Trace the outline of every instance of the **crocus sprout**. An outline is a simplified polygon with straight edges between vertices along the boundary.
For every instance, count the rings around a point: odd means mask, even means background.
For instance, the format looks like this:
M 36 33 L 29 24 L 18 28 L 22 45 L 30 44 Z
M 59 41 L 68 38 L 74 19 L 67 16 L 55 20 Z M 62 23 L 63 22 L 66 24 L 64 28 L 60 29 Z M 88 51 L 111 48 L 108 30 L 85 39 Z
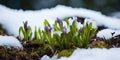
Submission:
M 61 19 L 60 18 L 57 18 L 57 21 L 60 25 Z
M 25 31 L 29 30 L 28 29 L 28 21 L 24 21 L 26 22 L 23 22 Z
M 72 19 L 75 21 L 73 22 L 77 22 L 77 17 L 72 17 Z
M 67 29 L 64 25 L 63 27 L 63 33 L 66 34 L 67 33 Z
M 52 28 L 53 27 L 45 26 L 45 31 L 47 32 L 51 32 Z
M 81 34 L 83 31 L 83 27 L 79 27 L 81 28 L 79 30 Z

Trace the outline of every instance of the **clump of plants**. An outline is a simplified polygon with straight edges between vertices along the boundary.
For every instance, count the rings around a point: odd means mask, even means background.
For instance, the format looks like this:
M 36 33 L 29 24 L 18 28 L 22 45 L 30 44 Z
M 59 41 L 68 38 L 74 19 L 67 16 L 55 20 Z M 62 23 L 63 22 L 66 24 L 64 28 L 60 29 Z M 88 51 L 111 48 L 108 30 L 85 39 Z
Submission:
M 54 23 L 54 26 L 51 26 L 47 20 L 44 21 L 44 30 L 42 30 L 38 27 L 35 27 L 35 30 L 33 34 L 32 30 L 30 26 L 28 26 L 28 22 L 27 21 L 23 23 L 24 25 L 19 28 L 19 34 L 18 39 L 19 39 L 24 42 L 25 41 L 30 43 L 25 43 L 27 44 L 26 45 L 28 44 L 28 46 L 32 46 L 33 48 L 30 49 L 36 51 L 40 49 L 44 49 L 48 50 L 49 49 L 53 55 L 56 51 L 58 52 L 64 50 L 70 49 L 74 49 L 78 47 L 81 48 L 88 48 L 89 46 L 88 47 L 91 38 L 94 37 L 97 30 L 97 28 L 93 28 L 92 25 L 92 23 L 87 23 L 81 24 L 84 26 L 79 28 L 77 27 L 77 23 L 81 23 L 76 21 L 78 20 L 73 20 L 72 24 L 69 23 L 69 18 L 64 19 L 66 20 L 62 20 L 58 18 L 57 19 Z M 66 23 L 67 24 L 65 27 L 63 23 Z M 37 49 L 35 49 L 36 46 L 34 45 L 38 45 Z M 33 42 L 36 42 L 40 44 L 36 44 Z M 38 51 L 38 53 L 43 53 L 39 51 Z M 23 35 L 23 39 L 21 38 Z
M 93 29 L 91 21 L 89 24 L 88 22 L 86 23 L 80 22 L 80 21 L 76 19 L 72 19 L 72 20 L 72 24 L 70 21 L 71 21 L 69 18 L 65 18 L 64 20 L 57 18 L 57 19 L 54 23 L 54 25 L 50 25 L 50 24 L 46 19 L 44 22 L 44 28 L 43 30 L 38 27 L 35 27 L 34 30 L 28 25 L 28 21 L 23 22 L 23 26 L 20 26 L 19 30 L 19 34 L 17 38 L 20 40 L 24 47 L 24 49 L 23 50 L 19 50 L 14 48 L 8 48 L 1 46 L 0 47 L 0 59 L 5 60 L 39 60 L 43 55 L 47 55 L 52 56 L 57 53 L 58 54 L 58 58 L 62 56 L 67 56 L 67 57 L 71 55 L 74 50 L 74 49 L 79 48 L 89 48 L 87 47 L 94 48 L 104 48 L 119 47 L 120 45 L 120 35 L 114 37 L 109 40 L 107 40 L 95 37 L 95 33 L 96 35 L 97 28 L 94 28 Z M 79 27 L 77 25 L 78 23 L 82 23 L 82 27 L 77 28 Z M 95 38 L 95 41 L 93 38 L 94 36 Z
M 109 46 L 106 42 L 106 41 L 100 38 L 98 38 L 95 40 L 90 42 L 89 45 L 90 48 L 109 48 Z
M 19 34 L 18 38 L 21 40 L 22 40 L 20 35 L 22 32 L 22 34 L 24 38 L 23 40 L 28 41 L 32 39 L 32 30 L 30 26 L 28 26 L 28 22 L 26 21 L 27 22 L 23 22 L 23 25 L 25 26 L 20 26 L 19 30 Z

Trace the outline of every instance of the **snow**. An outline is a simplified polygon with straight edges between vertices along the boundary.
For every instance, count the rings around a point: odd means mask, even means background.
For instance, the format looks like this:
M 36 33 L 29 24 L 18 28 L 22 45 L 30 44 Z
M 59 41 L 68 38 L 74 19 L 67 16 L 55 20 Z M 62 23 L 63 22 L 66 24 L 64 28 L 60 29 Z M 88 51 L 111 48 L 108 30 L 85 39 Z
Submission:
M 97 28 L 97 24 L 96 21 L 95 21 L 92 19 L 90 19 L 86 18 L 84 22 L 85 26 L 87 22 L 89 24 L 91 21 L 92 23 L 92 28 Z
M 106 48 L 102 49 L 97 48 L 89 49 L 81 49 L 77 48 L 72 54 L 70 57 L 62 57 L 58 59 L 56 57 L 56 55 L 54 59 L 53 58 L 54 56 L 51 58 L 47 56 L 46 55 L 41 58 L 41 60 L 118 60 L 120 59 L 120 54 L 119 56 L 120 52 L 120 48 L 117 48 L 105 49 Z
M 114 12 L 109 15 L 116 18 L 120 18 L 120 11 L 116 12 Z
M 90 20 L 96 24 L 95 26 L 104 26 L 110 29 L 116 29 L 120 30 L 120 19 L 116 18 L 111 18 L 113 17 L 106 16 L 97 11 L 95 11 L 83 8 L 73 8 L 60 5 L 59 5 L 54 8 L 46 9 L 38 10 L 34 11 L 30 10 L 25 11 L 21 10 L 16 10 L 8 8 L 2 5 L 0 5 L 0 24 L 2 24 L 5 29 L 6 29 L 9 34 L 14 36 L 18 36 L 18 31 L 19 27 L 23 25 L 23 21 L 28 21 L 29 24 L 32 28 L 34 32 L 34 30 L 35 26 L 40 27 L 42 30 L 44 27 L 43 25 L 44 19 L 47 19 L 50 23 L 52 26 L 54 22 L 57 18 L 58 16 L 61 19 L 65 19 L 63 18 L 68 17 L 75 16 L 82 17 L 91 18 L 88 20 Z
M 17 48 L 21 48 L 22 49 L 23 48 L 20 42 L 19 41 L 19 40 L 12 36 L 1 36 L 0 34 L 0 46 L 6 46 L 8 48 L 12 47 Z
M 108 39 L 109 39 L 118 35 L 120 35 L 120 30 L 107 29 L 104 29 L 102 30 L 97 33 L 97 37 Z M 114 33 L 113 35 L 111 34 Z
M 56 60 L 57 59 L 57 55 L 54 55 L 54 56 L 50 58 L 49 56 L 45 55 L 40 59 L 43 60 Z

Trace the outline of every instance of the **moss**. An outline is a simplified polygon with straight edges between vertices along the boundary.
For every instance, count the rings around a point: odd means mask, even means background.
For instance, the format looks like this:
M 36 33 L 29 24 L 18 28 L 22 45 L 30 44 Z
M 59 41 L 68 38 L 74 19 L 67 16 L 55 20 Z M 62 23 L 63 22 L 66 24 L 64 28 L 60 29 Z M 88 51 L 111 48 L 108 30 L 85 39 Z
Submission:
M 109 48 L 108 45 L 109 44 L 105 44 L 107 43 L 103 40 L 97 40 L 92 42 L 88 45 L 92 48 Z
M 58 58 L 62 57 L 63 56 L 69 57 L 72 53 L 74 49 L 70 49 L 68 50 L 63 50 L 58 53 Z
M 0 47 L 0 59 L 7 59 L 7 52 L 5 47 L 1 46 Z

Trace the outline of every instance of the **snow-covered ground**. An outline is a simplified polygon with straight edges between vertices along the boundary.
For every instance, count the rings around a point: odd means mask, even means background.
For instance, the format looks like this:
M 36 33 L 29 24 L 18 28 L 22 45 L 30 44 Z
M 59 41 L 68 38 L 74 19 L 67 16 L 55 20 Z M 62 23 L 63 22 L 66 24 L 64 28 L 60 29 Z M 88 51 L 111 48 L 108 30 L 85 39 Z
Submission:
M 108 39 L 114 37 L 118 35 L 120 35 L 120 30 L 107 29 L 102 29 L 104 30 L 99 31 L 97 34 L 98 37 Z M 113 35 L 111 34 L 114 33 Z
M 23 47 L 21 43 L 20 44 L 19 40 L 12 36 L 1 36 L 0 34 L 0 46 L 6 46 L 8 48 L 12 47 L 17 48 L 18 48 L 22 49 Z
M 119 18 L 120 20 L 120 11 L 116 12 L 114 12 L 109 15 L 116 18 Z
M 57 56 L 54 56 L 51 58 L 46 55 L 41 58 L 41 60 L 116 60 L 120 60 L 120 54 L 119 56 L 120 52 L 120 48 L 116 48 L 106 49 L 101 49 L 97 48 L 89 49 L 79 49 L 79 48 L 75 50 L 70 57 L 62 57 L 58 59 L 57 58 Z
M 91 19 L 87 19 L 87 20 L 92 22 L 96 25 L 93 26 L 104 26 L 108 28 L 109 29 L 102 30 L 97 33 L 98 38 L 99 37 L 104 37 L 102 38 L 106 37 L 106 39 L 113 37 L 111 35 L 112 32 L 115 32 L 115 35 L 119 35 L 120 33 L 120 19 L 107 16 L 104 15 L 99 12 L 87 9 L 81 8 L 73 8 L 60 5 L 59 5 L 54 8 L 48 9 L 44 9 L 35 11 L 27 10 L 29 11 L 17 10 L 11 9 L 6 7 L 2 5 L 0 5 L 0 24 L 2 24 L 5 29 L 6 29 L 9 34 L 15 36 L 15 37 L 18 36 L 18 30 L 20 26 L 22 26 L 24 21 L 28 21 L 30 26 L 31 26 L 33 30 L 36 27 L 34 26 L 41 27 L 42 30 L 44 26 L 43 25 L 44 19 L 46 19 L 50 22 L 51 26 L 58 16 L 61 20 L 62 19 L 66 17 L 70 17 L 74 16 L 90 18 Z M 120 48 L 103 49 L 93 48 L 95 49 L 76 49 L 73 54 L 69 57 L 68 58 L 66 57 L 62 57 L 59 59 L 54 59 L 57 60 L 119 60 L 120 58 Z M 12 37 L 6 37 L 0 36 L 0 43 L 1 45 L 5 45 L 10 44 L 7 46 L 21 46 L 19 41 Z M 49 57 L 44 56 L 42 59 L 43 60 L 51 60 Z M 56 58 L 56 56 L 52 59 Z M 3 44 L 2 42 L 3 40 Z

